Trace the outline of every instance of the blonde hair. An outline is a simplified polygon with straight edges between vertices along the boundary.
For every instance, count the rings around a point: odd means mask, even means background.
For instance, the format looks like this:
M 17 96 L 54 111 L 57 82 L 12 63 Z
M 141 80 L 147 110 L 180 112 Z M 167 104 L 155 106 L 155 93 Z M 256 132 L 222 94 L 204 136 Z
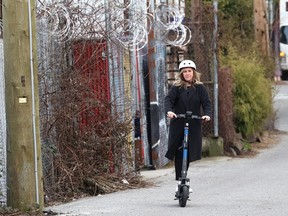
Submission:
M 183 68 L 177 75 L 176 73 L 175 80 L 175 81 L 173 85 L 181 87 L 187 88 L 188 83 L 184 80 L 183 73 Z M 196 84 L 203 84 L 200 80 L 201 74 L 194 69 L 193 70 L 193 79 L 191 84 L 193 85 Z

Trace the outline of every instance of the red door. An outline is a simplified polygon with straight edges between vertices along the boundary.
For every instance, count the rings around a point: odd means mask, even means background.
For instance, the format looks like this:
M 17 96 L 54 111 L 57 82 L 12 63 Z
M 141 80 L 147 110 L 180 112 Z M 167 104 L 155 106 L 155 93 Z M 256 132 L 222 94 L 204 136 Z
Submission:
M 78 41 L 74 43 L 73 50 L 73 54 L 74 66 L 77 71 L 81 74 L 80 82 L 79 84 L 83 85 L 82 97 L 82 110 L 80 116 L 80 123 L 82 127 L 89 126 L 91 127 L 100 121 L 106 121 L 111 109 L 109 108 L 110 100 L 109 74 L 108 69 L 108 61 L 106 57 L 106 53 L 107 49 L 106 42 L 99 42 L 90 40 L 92 41 Z

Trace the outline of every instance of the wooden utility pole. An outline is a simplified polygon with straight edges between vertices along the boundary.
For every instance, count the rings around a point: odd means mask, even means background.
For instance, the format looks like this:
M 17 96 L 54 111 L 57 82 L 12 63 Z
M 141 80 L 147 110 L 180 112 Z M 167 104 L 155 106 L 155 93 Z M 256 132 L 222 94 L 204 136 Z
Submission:
M 269 25 L 267 21 L 266 5 L 266 1 L 264 0 L 254 0 L 254 17 L 255 39 L 258 41 L 262 51 L 266 56 L 269 56 L 270 54 L 269 39 Z
M 7 205 L 11 207 L 24 210 L 38 208 L 43 209 L 43 183 L 40 141 L 39 118 L 39 106 L 36 52 L 35 17 L 35 0 L 3 0 L 4 57 L 6 111 L 7 117 Z

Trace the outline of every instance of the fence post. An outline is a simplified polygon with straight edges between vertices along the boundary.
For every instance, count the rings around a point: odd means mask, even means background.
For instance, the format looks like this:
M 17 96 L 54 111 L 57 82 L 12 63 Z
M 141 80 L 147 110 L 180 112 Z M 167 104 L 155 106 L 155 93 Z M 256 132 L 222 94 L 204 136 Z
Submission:
M 213 56 L 214 74 L 214 82 L 213 80 L 214 86 L 214 137 L 218 137 L 219 135 L 219 127 L 218 120 L 219 122 L 218 115 L 218 70 L 217 51 L 217 44 L 218 26 L 218 14 L 217 16 L 218 8 L 218 0 L 214 0 L 213 2 L 214 12 L 214 26 L 213 39 L 214 37 L 213 44 Z

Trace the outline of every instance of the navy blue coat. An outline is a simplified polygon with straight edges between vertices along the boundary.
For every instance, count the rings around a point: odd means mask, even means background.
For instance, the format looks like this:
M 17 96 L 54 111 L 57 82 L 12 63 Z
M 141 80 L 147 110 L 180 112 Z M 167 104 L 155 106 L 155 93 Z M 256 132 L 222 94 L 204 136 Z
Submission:
M 183 87 L 172 86 L 165 98 L 165 108 L 166 114 L 169 110 L 177 114 L 184 114 L 188 111 L 192 111 L 193 115 L 207 115 L 211 117 L 211 102 L 209 98 L 208 92 L 203 84 L 194 84 L 194 85 L 186 89 Z M 202 125 L 200 120 L 190 119 L 189 122 L 189 133 L 188 140 L 189 162 L 201 159 L 202 151 Z M 171 160 L 173 160 L 175 156 L 177 150 L 179 146 L 181 146 L 183 138 L 184 130 L 185 119 L 181 118 L 175 119 L 175 118 L 170 120 L 169 132 L 168 141 L 168 149 L 165 156 L 166 157 Z

